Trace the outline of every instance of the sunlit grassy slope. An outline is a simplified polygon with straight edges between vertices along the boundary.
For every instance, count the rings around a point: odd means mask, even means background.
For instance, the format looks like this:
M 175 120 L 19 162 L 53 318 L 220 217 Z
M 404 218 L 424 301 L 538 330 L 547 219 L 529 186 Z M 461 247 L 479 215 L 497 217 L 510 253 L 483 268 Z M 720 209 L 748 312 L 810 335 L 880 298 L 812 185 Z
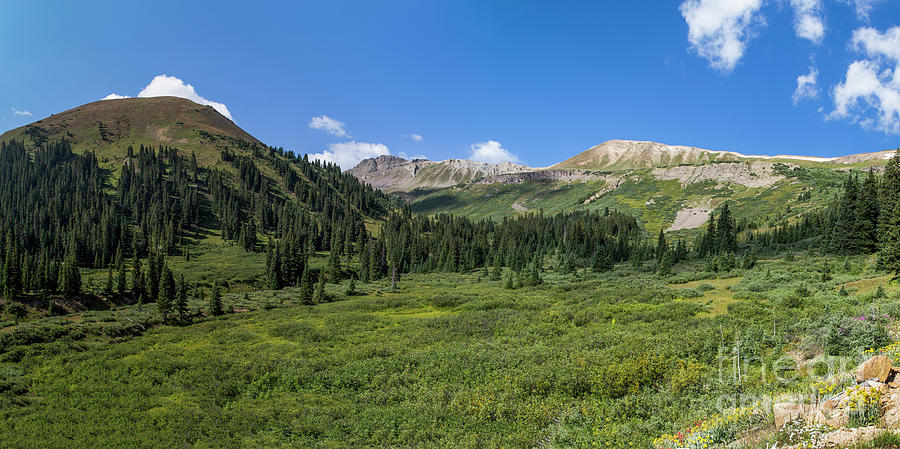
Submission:
M 401 278 L 399 292 L 390 292 L 387 282 L 357 283 L 362 296 L 346 296 L 347 283 L 327 286 L 334 303 L 300 306 L 297 289 L 226 294 L 225 307 L 243 311 L 189 325 L 156 327 L 136 337 L 121 337 L 121 327 L 155 313 L 154 304 L 43 319 L 17 326 L 6 322 L 0 337 L 0 447 L 259 447 L 358 448 L 395 447 L 472 448 L 531 447 L 541 440 L 554 447 L 590 447 L 596 441 L 612 447 L 646 447 L 655 435 L 676 431 L 715 411 L 717 398 L 733 390 L 716 373 L 720 343 L 731 344 L 737 333 L 751 358 L 741 394 L 766 393 L 804 384 L 810 373 L 800 365 L 781 384 L 768 379 L 772 362 L 788 351 L 806 351 L 811 355 L 831 350 L 830 323 L 842 327 L 859 323 L 851 318 L 862 313 L 898 313 L 897 288 L 864 257 L 844 260 L 798 254 L 796 260 L 767 260 L 755 269 L 718 274 L 702 272 L 702 263 L 679 264 L 671 277 L 660 278 L 647 267 L 621 266 L 610 274 L 544 272 L 544 286 L 509 290 L 479 273 L 411 275 Z M 706 289 L 703 297 L 685 298 L 685 289 Z M 886 298 L 873 293 L 876 284 L 885 288 Z M 849 297 L 836 293 L 840 285 L 847 285 Z M 206 305 L 192 301 L 192 311 Z

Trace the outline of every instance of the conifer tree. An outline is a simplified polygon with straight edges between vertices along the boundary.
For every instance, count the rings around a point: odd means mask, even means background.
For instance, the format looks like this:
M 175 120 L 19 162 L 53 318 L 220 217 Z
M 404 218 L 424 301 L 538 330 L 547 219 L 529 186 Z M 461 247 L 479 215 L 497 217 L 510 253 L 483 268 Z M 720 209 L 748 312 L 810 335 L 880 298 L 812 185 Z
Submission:
M 318 280 L 313 301 L 314 303 L 318 304 L 326 302 L 325 283 L 325 277 L 324 273 L 319 273 Z
M 222 297 L 218 280 L 213 285 L 210 302 L 209 300 L 207 315 L 212 316 L 218 316 L 223 314 Z
M 861 252 L 866 253 L 871 253 L 877 248 L 878 240 L 877 230 L 879 213 L 878 192 L 878 182 L 875 177 L 874 171 L 870 170 L 860 189 L 856 209 L 856 231 L 855 239 Z
M 844 185 L 844 191 L 839 205 L 836 214 L 835 222 L 831 233 L 829 250 L 833 253 L 847 253 L 854 254 L 859 252 L 859 245 L 857 239 L 857 216 L 858 187 L 856 179 L 851 176 L 846 179 Z
M 116 292 L 120 294 L 120 295 L 124 295 L 127 289 L 126 282 L 126 273 L 125 268 L 124 259 L 120 258 L 118 263 L 116 285 Z
M 313 304 L 314 288 L 312 279 L 311 274 L 308 267 L 306 267 L 303 272 L 301 279 L 300 286 L 300 300 L 302 304 L 309 305 Z
M 4 289 L 4 296 L 8 299 L 14 299 L 21 293 L 22 287 L 21 283 L 22 277 L 17 252 L 17 245 L 11 233 L 7 233 L 5 259 L 3 263 L 3 277 L 2 282 Z
M 178 284 L 176 300 L 175 299 L 174 310 L 178 315 L 180 321 L 185 321 L 188 311 L 188 291 L 189 289 L 182 273 L 181 275 Z
M 356 295 L 356 287 L 355 280 L 354 276 L 351 275 L 349 283 L 346 291 L 346 295 L 348 296 L 352 296 Z
M 164 265 L 162 269 L 159 290 L 159 296 L 157 300 L 157 306 L 164 323 L 167 322 L 168 314 L 172 311 L 173 303 L 175 302 L 177 293 L 175 280 L 172 272 L 167 265 Z
M 900 197 L 900 148 L 898 148 L 893 157 L 888 161 L 882 178 L 879 195 L 879 205 L 881 213 L 879 216 L 879 235 L 885 238 L 889 232 L 887 228 L 891 224 L 896 206 Z
M 737 249 L 736 240 L 735 222 L 730 210 L 728 203 L 726 202 L 721 210 L 716 227 L 716 233 L 717 241 L 716 250 L 722 252 L 733 252 Z
M 885 232 L 879 255 L 879 264 L 881 268 L 894 273 L 895 277 L 900 276 L 900 200 L 894 204 L 894 210 L 890 213 L 884 213 L 882 214 L 890 217 L 890 221 L 886 222 L 884 226 Z
M 59 284 L 64 296 L 69 297 L 74 297 L 81 294 L 82 286 L 82 281 L 80 271 L 77 265 L 74 249 L 70 249 L 65 261 L 62 265 L 60 271 L 60 280 Z

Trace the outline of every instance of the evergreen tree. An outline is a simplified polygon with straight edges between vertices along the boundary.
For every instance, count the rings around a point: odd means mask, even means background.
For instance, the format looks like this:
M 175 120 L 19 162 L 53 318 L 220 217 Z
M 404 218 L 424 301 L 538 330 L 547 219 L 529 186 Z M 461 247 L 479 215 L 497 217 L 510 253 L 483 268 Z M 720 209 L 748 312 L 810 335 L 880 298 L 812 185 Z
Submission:
M 207 315 L 210 316 L 218 316 L 223 314 L 222 297 L 218 280 L 213 285 L 210 302 L 209 300 Z
M 718 221 L 716 225 L 716 235 L 718 243 L 716 246 L 716 251 L 727 252 L 733 252 L 737 250 L 736 239 L 736 235 L 735 222 L 730 210 L 728 203 L 726 202 L 721 210 Z
M 346 291 L 346 295 L 349 296 L 353 296 L 357 294 L 355 281 L 354 276 L 351 275 L 351 277 Z
M 302 304 L 309 305 L 313 304 L 314 287 L 310 271 L 307 266 L 304 270 L 301 278 L 300 289 L 300 300 Z
M 172 272 L 167 265 L 164 265 L 161 271 L 161 276 L 159 290 L 159 296 L 157 300 L 157 306 L 164 323 L 167 322 L 168 315 L 172 310 L 173 305 L 176 299 L 177 289 L 173 273 Z
M 64 296 L 69 297 L 74 297 L 81 294 L 82 286 L 82 281 L 80 271 L 77 265 L 74 249 L 70 251 L 60 269 L 60 280 L 59 284 Z
M 890 217 L 890 221 L 885 223 L 885 233 L 879 256 L 879 264 L 881 268 L 894 273 L 895 277 L 900 276 L 900 200 L 894 204 L 894 210 L 889 213 L 882 214 Z
M 829 250 L 833 253 L 848 253 L 853 254 L 858 253 L 860 249 L 857 238 L 857 219 L 858 185 L 856 179 L 851 176 L 846 179 L 844 185 L 844 190 L 839 206 L 838 204 L 837 215 L 831 232 Z
M 124 260 L 123 258 L 120 258 L 118 263 L 116 283 L 116 292 L 120 294 L 120 295 L 124 295 L 127 289 L 126 282 L 126 274 Z
M 877 230 L 879 219 L 878 183 L 873 170 L 870 170 L 860 190 L 857 203 L 856 214 L 856 232 L 855 239 L 861 252 L 870 253 L 876 250 L 878 243 L 878 237 Z
M 7 233 L 5 259 L 3 263 L 3 277 L 2 282 L 4 289 L 4 296 L 10 300 L 15 298 L 22 292 L 22 284 L 21 286 L 22 277 L 17 252 L 17 245 L 11 233 Z
M 181 275 L 178 284 L 176 300 L 175 299 L 174 310 L 178 315 L 180 321 L 185 321 L 188 313 L 188 291 L 189 289 L 182 273 Z
M 319 304 L 327 301 L 325 290 L 325 277 L 324 273 L 320 273 L 318 277 L 318 281 L 313 299 L 313 303 Z
M 273 290 L 278 290 L 283 287 L 282 272 L 282 266 L 280 256 L 278 251 L 274 244 L 270 241 L 268 254 L 267 257 L 267 275 L 268 287 Z
M 899 147 L 893 157 L 888 161 L 882 178 L 879 195 L 879 206 L 881 213 L 879 215 L 879 235 L 885 238 L 889 232 L 887 228 L 893 222 L 893 215 L 900 196 L 900 149 Z

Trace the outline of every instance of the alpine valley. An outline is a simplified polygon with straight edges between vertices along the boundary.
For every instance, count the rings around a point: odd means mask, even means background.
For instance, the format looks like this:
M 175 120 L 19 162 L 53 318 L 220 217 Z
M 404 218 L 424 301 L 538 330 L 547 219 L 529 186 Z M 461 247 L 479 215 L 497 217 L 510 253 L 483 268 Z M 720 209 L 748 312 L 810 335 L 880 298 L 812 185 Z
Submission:
M 900 418 L 900 284 L 900 159 L 892 149 L 834 158 L 752 155 L 613 139 L 546 168 L 459 160 L 432 161 L 381 155 L 348 169 L 261 142 L 211 107 L 174 97 L 102 99 L 0 134 L 0 448 L 196 447 L 237 448 L 507 448 L 653 448 L 897 447 Z

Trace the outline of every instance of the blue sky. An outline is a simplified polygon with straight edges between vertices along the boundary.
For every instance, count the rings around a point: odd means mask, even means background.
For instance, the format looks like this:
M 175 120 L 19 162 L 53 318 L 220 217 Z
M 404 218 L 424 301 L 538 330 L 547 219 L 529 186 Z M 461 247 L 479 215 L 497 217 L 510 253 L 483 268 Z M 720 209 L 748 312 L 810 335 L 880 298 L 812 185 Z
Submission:
M 839 155 L 900 147 L 900 26 L 900 2 L 892 0 L 849 0 L 497 1 L 353 1 L 333 0 L 284 2 L 0 2 L 0 129 L 6 130 L 114 93 L 129 96 L 175 93 L 223 104 L 238 125 L 268 144 L 340 160 L 344 165 L 370 154 L 423 155 L 433 159 L 474 157 L 492 161 L 511 158 L 536 167 L 552 164 L 609 139 L 647 140 L 756 154 Z

